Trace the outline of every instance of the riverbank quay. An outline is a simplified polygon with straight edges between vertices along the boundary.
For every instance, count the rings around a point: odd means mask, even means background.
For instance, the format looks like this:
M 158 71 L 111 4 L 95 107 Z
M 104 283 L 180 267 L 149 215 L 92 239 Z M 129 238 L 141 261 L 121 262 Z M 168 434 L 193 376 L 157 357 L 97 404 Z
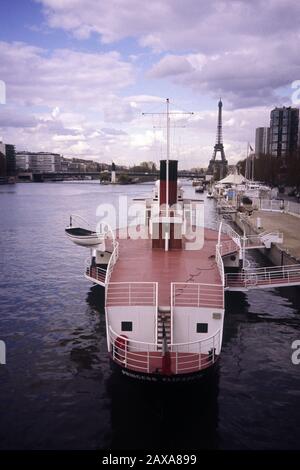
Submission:
M 233 220 L 234 222 L 245 235 L 254 235 L 261 234 L 265 232 L 281 232 L 283 235 L 283 244 L 272 244 L 271 248 L 260 248 L 261 253 L 267 257 L 272 263 L 279 266 L 300 263 L 300 219 L 298 216 L 289 214 L 285 212 L 257 210 L 250 215 L 238 212 L 234 215 Z

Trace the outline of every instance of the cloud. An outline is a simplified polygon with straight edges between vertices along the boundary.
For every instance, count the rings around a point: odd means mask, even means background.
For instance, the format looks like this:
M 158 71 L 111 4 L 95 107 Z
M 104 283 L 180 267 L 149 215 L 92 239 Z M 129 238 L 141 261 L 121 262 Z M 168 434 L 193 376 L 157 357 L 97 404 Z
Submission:
M 111 43 L 129 37 L 134 37 L 141 41 L 143 45 L 159 47 L 163 50 L 179 50 L 196 49 L 200 51 L 213 51 L 228 50 L 234 46 L 243 47 L 252 37 L 262 37 L 267 38 L 282 37 L 282 32 L 292 31 L 297 32 L 299 27 L 300 6 L 298 0 L 239 0 L 212 0 L 208 2 L 202 2 L 195 0 L 153 0 L 149 2 L 144 2 L 142 9 L 140 0 L 116 0 L 112 2 L 100 2 L 96 0 L 35 0 L 43 5 L 46 18 L 50 27 L 61 28 L 74 34 L 80 38 L 86 38 L 95 33 L 99 35 L 104 43 Z
M 100 107 L 101 103 L 107 100 L 110 94 L 113 94 L 134 82 L 134 70 L 131 63 L 123 61 L 119 53 L 115 51 L 103 53 L 80 52 L 68 49 L 56 49 L 51 52 L 19 42 L 9 43 L 0 41 L 0 52 L 1 60 L 0 69 L 1 77 L 7 84 L 7 102 L 15 104 L 30 106 L 50 106 L 57 108 L 76 107 L 81 106 Z
M 0 127 L 5 128 L 34 128 L 38 124 L 38 120 L 32 115 L 26 114 L 22 114 L 18 113 L 16 109 L 4 107 L 0 107 Z
M 102 128 L 101 130 L 104 134 L 109 135 L 117 136 L 120 135 L 127 135 L 127 133 L 119 129 L 109 128 Z
M 150 77 L 159 78 L 163 78 L 171 76 L 174 77 L 184 74 L 193 73 L 194 69 L 192 65 L 189 61 L 187 57 L 171 55 L 167 55 L 161 59 L 158 63 L 154 65 L 149 75 Z
M 181 150 L 184 166 L 205 166 L 210 158 L 215 140 L 217 99 L 222 96 L 224 107 L 224 140 L 227 156 L 231 162 L 243 155 L 247 140 L 253 141 L 255 127 L 268 124 L 270 107 L 289 103 L 288 88 L 293 81 L 300 79 L 300 65 L 298 47 L 300 31 L 300 3 L 294 0 L 212 0 L 208 2 L 193 0 L 154 0 L 141 4 L 140 0 L 116 0 L 109 2 L 94 0 L 35 0 L 43 10 L 48 29 L 53 28 L 48 44 L 58 28 L 68 33 L 66 43 L 73 47 L 49 49 L 18 42 L 0 42 L 0 78 L 7 83 L 7 110 L 1 109 L 0 123 L 4 140 L 15 142 L 19 148 L 56 151 L 68 156 L 92 157 L 96 159 L 128 162 L 157 159 L 161 156 L 156 147 L 165 143 L 164 130 L 159 138 L 151 136 L 152 117 L 141 119 L 141 112 L 164 111 L 162 96 L 173 96 L 182 108 L 196 110 L 202 105 L 202 112 L 189 119 Z M 178 125 L 188 122 L 186 118 L 179 119 Z M 72 35 L 81 41 L 71 43 Z
M 126 97 L 126 101 L 130 103 L 135 106 L 135 105 L 139 104 L 154 103 L 161 103 L 164 101 L 160 96 L 150 95 L 134 95 Z
M 140 46 L 165 55 L 152 68 L 149 77 L 166 78 L 179 85 L 216 97 L 222 93 L 233 108 L 275 103 L 277 98 L 276 90 L 286 87 L 293 81 L 300 78 L 299 55 L 298 48 L 300 29 L 300 5 L 298 0 L 254 0 L 250 2 L 245 0 L 212 0 L 208 2 L 200 2 L 196 0 L 154 0 L 144 3 L 142 9 L 139 0 L 116 0 L 112 2 L 100 2 L 96 0 L 38 0 L 43 6 L 47 22 L 50 27 L 61 28 L 80 38 L 85 38 L 97 33 L 103 43 L 110 44 L 126 38 L 135 38 Z
M 176 55 L 166 56 L 153 66 L 149 73 L 149 77 L 158 79 L 165 78 L 171 79 L 174 83 L 182 85 L 203 93 L 208 93 L 217 98 L 221 96 L 225 97 L 231 108 L 253 107 L 266 104 L 273 105 L 278 101 L 278 90 L 291 84 L 294 78 L 300 76 L 300 63 L 297 57 L 298 52 L 296 44 L 279 44 L 271 47 L 265 44 L 260 47 L 256 46 L 243 50 L 221 54 L 217 56 L 201 56 L 201 61 L 197 60 L 198 55 L 189 54 L 185 56 Z
M 54 135 L 53 137 L 53 141 L 58 142 L 69 142 L 74 141 L 78 142 L 81 141 L 85 141 L 86 139 L 84 135 Z

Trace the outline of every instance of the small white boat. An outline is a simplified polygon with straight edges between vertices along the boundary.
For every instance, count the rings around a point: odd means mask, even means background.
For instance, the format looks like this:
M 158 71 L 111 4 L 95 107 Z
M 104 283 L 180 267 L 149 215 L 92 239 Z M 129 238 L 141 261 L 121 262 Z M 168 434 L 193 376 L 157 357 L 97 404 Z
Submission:
M 196 187 L 195 192 L 198 193 L 203 193 L 204 191 L 204 186 L 202 185 L 200 185 Z
M 101 244 L 103 241 L 103 235 L 96 232 L 79 227 L 67 227 L 65 230 L 67 236 L 76 244 L 82 246 L 92 246 Z
M 73 226 L 74 219 L 80 219 L 85 223 L 83 224 L 89 225 L 87 221 L 80 216 L 76 215 L 70 215 L 70 224 L 65 230 L 66 235 L 76 244 L 82 246 L 89 247 L 99 245 L 103 243 L 105 236 L 103 233 L 99 233 L 94 231 L 90 229 L 84 228 L 77 226 Z
M 195 179 L 192 181 L 192 185 L 193 187 L 197 186 L 202 185 L 203 181 L 204 180 L 199 179 Z

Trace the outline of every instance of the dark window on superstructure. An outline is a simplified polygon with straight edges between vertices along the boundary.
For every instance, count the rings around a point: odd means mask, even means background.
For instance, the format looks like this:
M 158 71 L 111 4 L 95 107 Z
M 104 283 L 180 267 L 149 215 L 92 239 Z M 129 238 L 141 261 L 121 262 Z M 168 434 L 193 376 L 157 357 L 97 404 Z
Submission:
M 197 323 L 197 333 L 207 333 L 208 331 L 208 324 L 206 323 Z
M 125 321 L 121 322 L 121 330 L 124 331 L 132 331 L 133 327 L 133 323 L 129 321 Z

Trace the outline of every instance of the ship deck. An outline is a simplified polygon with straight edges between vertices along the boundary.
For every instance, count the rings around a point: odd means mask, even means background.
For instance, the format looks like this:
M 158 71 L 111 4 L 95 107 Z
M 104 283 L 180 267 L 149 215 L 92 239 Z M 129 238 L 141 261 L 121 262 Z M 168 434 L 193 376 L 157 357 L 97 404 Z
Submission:
M 126 361 L 123 359 L 125 358 L 124 353 L 119 355 L 111 356 L 114 361 L 122 367 L 124 367 L 132 371 L 140 373 L 155 374 L 161 374 L 163 369 L 163 360 L 164 362 L 163 354 L 159 352 L 152 352 L 150 358 L 147 352 L 139 352 L 138 359 L 136 354 L 132 354 L 129 350 L 126 354 Z M 214 358 L 208 354 L 186 353 L 187 352 L 177 353 L 170 352 L 169 355 L 169 362 L 170 376 L 175 374 L 177 375 L 193 373 L 201 371 L 210 367 L 218 358 L 216 355 Z
M 158 305 L 170 305 L 171 282 L 218 284 L 216 285 L 222 285 L 221 279 L 217 265 L 215 261 L 215 249 L 219 233 L 215 230 L 204 228 L 204 239 L 203 248 L 196 250 L 174 250 L 166 251 L 159 249 L 152 249 L 151 244 L 151 239 L 119 239 L 119 258 L 115 266 L 111 276 L 110 282 L 159 282 L 158 295 Z M 221 240 L 229 240 L 229 236 L 223 235 Z

